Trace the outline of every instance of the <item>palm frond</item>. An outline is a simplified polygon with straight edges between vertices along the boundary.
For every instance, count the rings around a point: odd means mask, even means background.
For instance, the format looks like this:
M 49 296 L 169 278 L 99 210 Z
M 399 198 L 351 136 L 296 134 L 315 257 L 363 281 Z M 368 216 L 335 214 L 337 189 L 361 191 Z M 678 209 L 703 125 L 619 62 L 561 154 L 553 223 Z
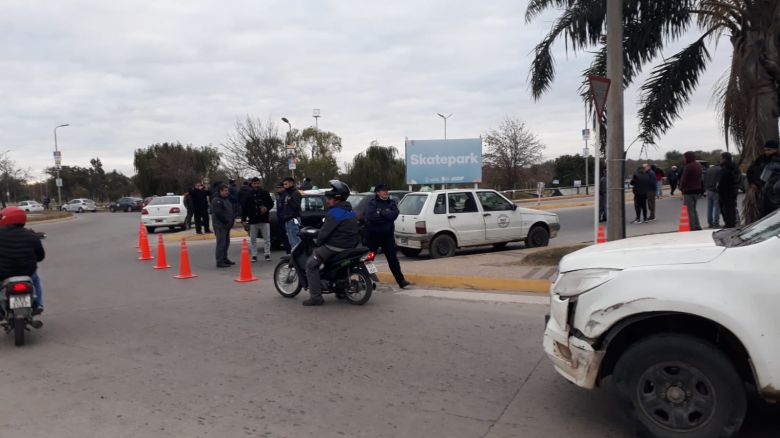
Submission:
M 654 69 L 650 78 L 641 88 L 641 92 L 639 116 L 640 122 L 640 130 L 639 139 L 646 144 L 654 144 L 657 136 L 666 132 L 677 118 L 683 105 L 689 102 L 690 96 L 698 84 L 700 76 L 711 58 L 704 42 L 709 35 L 709 31 L 695 42 L 676 54 Z
M 547 9 L 554 8 L 561 8 L 568 7 L 574 4 L 576 0 L 530 0 L 526 9 L 525 18 L 527 24 L 542 13 Z

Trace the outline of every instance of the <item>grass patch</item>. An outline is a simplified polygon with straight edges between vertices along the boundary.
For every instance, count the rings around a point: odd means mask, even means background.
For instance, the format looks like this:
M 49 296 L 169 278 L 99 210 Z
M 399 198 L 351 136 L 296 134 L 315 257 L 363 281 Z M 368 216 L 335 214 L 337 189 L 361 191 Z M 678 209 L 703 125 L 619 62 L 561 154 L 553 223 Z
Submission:
M 60 211 L 45 211 L 40 213 L 32 213 L 28 214 L 28 222 L 32 223 L 51 220 L 56 219 L 60 219 L 72 217 L 72 213 L 68 212 Z
M 520 265 L 543 266 L 557 266 L 563 257 L 571 253 L 586 247 L 590 245 L 575 245 L 573 246 L 559 247 L 547 249 L 532 253 L 524 257 L 519 263 Z

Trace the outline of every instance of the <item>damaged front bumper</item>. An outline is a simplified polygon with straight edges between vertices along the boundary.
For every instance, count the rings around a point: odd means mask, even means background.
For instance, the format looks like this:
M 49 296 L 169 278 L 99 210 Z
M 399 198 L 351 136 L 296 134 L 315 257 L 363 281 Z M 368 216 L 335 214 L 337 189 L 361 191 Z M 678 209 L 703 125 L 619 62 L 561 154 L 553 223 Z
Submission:
M 544 351 L 553 363 L 557 372 L 570 381 L 578 386 L 592 390 L 597 384 L 600 366 L 605 354 L 604 351 L 595 350 L 590 342 L 572 334 L 569 325 L 569 312 L 570 304 L 568 299 L 553 295 L 551 299 L 550 316 L 546 326 L 543 343 Z

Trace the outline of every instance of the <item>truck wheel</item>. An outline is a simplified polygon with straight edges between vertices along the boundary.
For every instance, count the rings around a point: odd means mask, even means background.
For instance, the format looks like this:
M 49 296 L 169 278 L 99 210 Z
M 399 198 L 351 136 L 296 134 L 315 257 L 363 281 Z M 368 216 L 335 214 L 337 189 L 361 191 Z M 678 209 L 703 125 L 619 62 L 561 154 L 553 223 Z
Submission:
M 672 334 L 659 334 L 640 341 L 628 349 L 617 362 L 614 374 L 615 383 L 622 406 L 640 436 L 663 438 L 706 438 L 717 437 L 724 438 L 736 436 L 743 422 L 747 407 L 745 386 L 733 363 L 711 343 L 691 336 Z
M 421 253 L 422 249 L 415 249 L 411 248 L 401 247 L 400 249 L 401 253 L 407 257 L 413 258 L 417 257 Z
M 446 234 L 442 234 L 433 239 L 429 249 L 431 257 L 435 259 L 439 258 L 453 257 L 457 248 L 455 240 L 450 236 Z
M 546 247 L 549 243 L 549 233 L 544 227 L 540 226 L 533 226 L 529 232 L 527 237 L 525 246 L 528 248 Z

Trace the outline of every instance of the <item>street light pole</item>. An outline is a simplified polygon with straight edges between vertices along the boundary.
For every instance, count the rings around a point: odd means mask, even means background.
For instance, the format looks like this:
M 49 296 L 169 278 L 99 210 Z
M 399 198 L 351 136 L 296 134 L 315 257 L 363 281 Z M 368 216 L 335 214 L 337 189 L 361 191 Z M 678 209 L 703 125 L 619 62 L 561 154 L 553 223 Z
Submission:
M 448 119 L 454 114 L 450 114 L 446 116 L 440 113 L 438 113 L 436 114 L 444 120 L 444 140 L 448 139 L 447 138 L 447 119 Z
M 608 120 L 607 133 L 607 203 L 608 220 L 607 225 L 607 238 L 611 241 L 625 238 L 624 189 L 623 177 L 625 157 L 624 150 L 624 97 L 623 76 L 624 64 L 623 41 L 624 36 L 623 27 L 623 0 L 607 0 L 607 75 L 614 86 L 610 89 L 607 102 L 607 116 Z
M 58 152 L 57 133 L 57 129 L 61 127 L 66 127 L 70 124 L 62 124 L 55 127 L 54 129 L 55 149 L 55 153 Z M 62 204 L 61 191 L 61 185 L 57 183 L 58 197 L 58 204 L 61 209 Z M 55 185 L 60 179 L 60 164 L 55 162 L 56 172 L 56 176 Z
M 313 118 L 315 118 L 315 128 L 318 132 L 318 120 L 321 116 L 320 113 L 320 109 L 313 109 Z
M 292 127 L 290 122 L 286 117 L 282 117 L 282 121 L 288 125 L 288 141 L 292 143 Z M 292 178 L 294 179 L 295 177 L 295 170 L 291 169 Z

